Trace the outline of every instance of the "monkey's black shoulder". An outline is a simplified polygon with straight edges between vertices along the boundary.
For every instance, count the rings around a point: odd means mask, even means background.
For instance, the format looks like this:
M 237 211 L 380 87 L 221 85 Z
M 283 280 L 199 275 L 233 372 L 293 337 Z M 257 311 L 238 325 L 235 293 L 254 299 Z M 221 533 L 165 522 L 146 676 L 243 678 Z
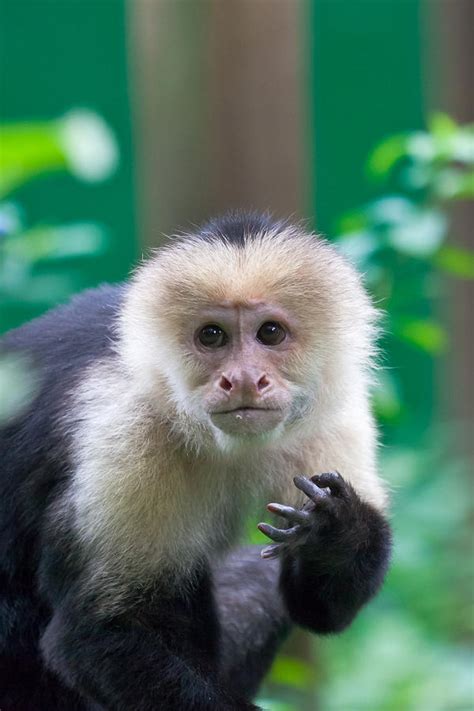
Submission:
M 122 285 L 104 285 L 97 288 L 88 290 L 74 297 L 67 303 L 50 310 L 45 314 L 9 332 L 0 339 L 0 354 L 8 354 L 27 356 L 29 363 L 41 371 L 52 369 L 57 379 L 75 367 L 86 365 L 111 350 L 114 339 L 113 325 L 121 304 L 126 287 Z
M 277 232 L 283 229 L 287 223 L 282 220 L 275 220 L 269 213 L 260 213 L 256 211 L 231 211 L 219 217 L 214 218 L 204 224 L 198 233 L 203 239 L 210 240 L 221 239 L 224 241 L 237 246 L 244 246 L 247 241 L 256 235 L 272 231 Z
M 9 357 L 17 360 L 19 371 L 25 383 L 31 381 L 34 386 L 24 393 L 25 405 L 18 411 L 7 416 L 7 420 L 0 423 L 0 496 L 5 482 L 22 479 L 39 470 L 52 472 L 61 461 L 60 470 L 65 468 L 64 438 L 60 435 L 57 423 L 67 408 L 68 399 L 85 368 L 98 360 L 114 355 L 114 322 L 122 301 L 125 287 L 121 286 L 103 286 L 81 293 L 69 302 L 50 311 L 44 315 L 8 333 L 0 339 L 0 358 Z

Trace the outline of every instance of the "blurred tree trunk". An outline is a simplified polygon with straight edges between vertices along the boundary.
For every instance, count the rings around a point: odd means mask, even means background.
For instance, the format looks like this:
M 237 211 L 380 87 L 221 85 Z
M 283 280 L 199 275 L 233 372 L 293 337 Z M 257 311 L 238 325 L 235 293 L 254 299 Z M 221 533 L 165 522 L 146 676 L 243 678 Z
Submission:
M 210 189 L 212 172 L 210 123 L 209 86 L 210 44 L 209 29 L 211 5 L 207 2 L 164 0 L 128 0 L 130 63 L 134 95 L 132 103 L 135 114 L 135 140 L 138 166 L 137 185 L 142 245 L 158 245 L 163 233 L 168 234 L 180 227 L 188 228 L 191 222 L 199 222 L 209 215 Z
M 133 76 L 138 175 L 137 180 L 142 221 L 142 242 L 155 245 L 162 234 L 198 223 L 212 215 L 231 208 L 250 208 L 269 210 L 277 216 L 302 215 L 304 211 L 306 178 L 304 160 L 301 41 L 298 37 L 301 4 L 283 0 L 178 0 L 129 0 L 130 58 Z
M 449 113 L 460 123 L 474 122 L 474 54 L 472 40 L 472 29 L 474 25 L 474 2 L 470 0 L 442 0 L 434 5 L 435 28 L 432 36 L 435 40 L 431 49 L 431 58 L 438 78 L 436 104 Z M 456 420 L 461 423 L 459 444 L 463 453 L 474 460 L 474 379 L 473 374 L 474 352 L 474 330 L 471 325 L 474 300 L 474 281 L 453 279 L 450 283 L 451 297 L 448 316 L 452 335 L 452 349 L 450 354 L 448 380 L 442 384 L 445 400 Z M 459 202 L 452 210 L 452 242 L 474 252 L 474 201 Z
M 307 183 L 304 159 L 303 92 L 302 21 L 299 3 L 286 0 L 257 1 L 253 0 L 211 0 L 212 54 L 215 59 L 212 63 L 212 127 L 214 156 L 215 208 L 220 210 L 244 206 L 269 210 L 279 216 L 301 215 L 304 207 L 304 187 Z

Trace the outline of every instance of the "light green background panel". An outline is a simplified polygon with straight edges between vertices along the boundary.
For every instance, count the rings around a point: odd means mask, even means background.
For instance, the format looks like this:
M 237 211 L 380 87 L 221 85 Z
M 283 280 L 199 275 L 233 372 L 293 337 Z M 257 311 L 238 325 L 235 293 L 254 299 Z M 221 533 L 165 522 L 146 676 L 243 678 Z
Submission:
M 136 254 L 133 183 L 133 164 L 127 67 L 125 7 L 123 0 L 0 0 L 0 117 L 1 121 L 14 121 L 54 119 L 75 108 L 86 108 L 98 113 L 109 125 L 116 137 L 120 152 L 120 163 L 115 173 L 105 181 L 98 183 L 84 183 L 65 173 L 52 173 L 34 180 L 15 192 L 12 198 L 22 206 L 28 225 L 92 221 L 104 226 L 110 237 L 110 248 L 106 255 L 79 263 L 61 265 L 58 269 L 68 269 L 75 289 L 106 281 L 120 280 L 125 276 Z

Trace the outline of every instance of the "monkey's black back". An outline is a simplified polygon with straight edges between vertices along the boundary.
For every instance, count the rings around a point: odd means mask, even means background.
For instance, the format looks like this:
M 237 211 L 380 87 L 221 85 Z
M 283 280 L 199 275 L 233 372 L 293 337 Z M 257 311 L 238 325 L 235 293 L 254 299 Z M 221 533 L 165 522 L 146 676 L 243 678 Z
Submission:
M 122 298 L 123 287 L 104 286 L 76 296 L 72 301 L 9 333 L 0 340 L 0 353 L 19 357 L 20 367 L 31 369 L 36 389 L 32 399 L 21 413 L 0 427 L 0 570 L 12 573 L 20 561 L 23 567 L 34 546 L 25 545 L 25 535 L 34 542 L 36 525 L 47 500 L 48 489 L 54 486 L 67 472 L 67 454 L 63 441 L 56 434 L 56 423 L 67 403 L 67 398 L 78 376 L 93 360 L 110 357 L 114 340 L 113 321 Z M 20 558 L 15 565 L 12 555 Z M 24 511 L 23 502 L 30 510 Z
M 54 493 L 68 475 L 69 465 L 66 441 L 58 435 L 57 422 L 67 404 L 68 396 L 81 372 L 93 361 L 112 356 L 114 339 L 113 324 L 125 287 L 102 286 L 73 298 L 70 302 L 9 333 L 0 340 L 0 355 L 18 356 L 20 366 L 32 371 L 35 388 L 34 394 L 24 410 L 5 423 L 0 423 L 0 593 L 7 596 L 0 605 L 0 686 L 10 683 L 15 687 L 15 675 L 19 674 L 19 684 L 31 691 L 31 706 L 17 706 L 22 711 L 36 710 L 46 703 L 52 708 L 84 709 L 83 704 L 75 696 L 49 681 L 49 675 L 35 663 L 37 641 L 50 615 L 41 603 L 33 584 L 40 551 L 43 514 Z M 12 710 L 17 708 L 12 700 Z

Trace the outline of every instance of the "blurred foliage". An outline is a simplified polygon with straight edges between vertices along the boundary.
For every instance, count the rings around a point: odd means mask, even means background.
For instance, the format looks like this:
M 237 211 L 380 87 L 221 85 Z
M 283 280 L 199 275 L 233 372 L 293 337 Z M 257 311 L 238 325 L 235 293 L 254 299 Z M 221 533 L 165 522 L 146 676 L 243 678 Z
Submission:
M 437 301 L 443 293 L 442 275 L 468 279 L 474 278 L 474 254 L 447 241 L 451 237 L 448 207 L 453 201 L 474 198 L 474 126 L 458 126 L 450 117 L 438 113 L 430 121 L 428 131 L 390 137 L 374 149 L 366 165 L 369 179 L 378 181 L 391 192 L 341 219 L 336 240 L 340 248 L 364 274 L 367 286 L 386 315 L 385 328 L 391 339 L 399 340 L 434 357 L 446 352 L 449 342 L 445 327 L 438 319 Z M 375 395 L 376 411 L 382 421 L 394 422 L 402 415 L 406 399 L 404 392 L 405 382 L 392 369 L 381 373 L 380 386 Z M 394 345 L 387 339 L 388 352 Z
M 113 134 L 103 120 L 91 111 L 81 109 L 70 112 L 59 120 L 8 124 L 0 125 L 0 332 L 17 324 L 12 316 L 18 306 L 27 314 L 34 315 L 63 300 L 78 288 L 70 265 L 75 261 L 84 269 L 83 260 L 91 260 L 106 252 L 109 242 L 106 228 L 93 222 L 58 225 L 45 224 L 29 225 L 21 205 L 15 199 L 15 191 L 26 183 L 55 171 L 69 173 L 79 180 L 90 182 L 106 179 L 115 171 L 118 161 L 118 149 Z
M 65 299 L 78 288 L 72 270 L 73 263 L 84 269 L 84 260 L 89 261 L 106 252 L 110 245 L 105 227 L 92 222 L 81 222 L 65 225 L 28 225 L 21 205 L 15 199 L 15 191 L 28 182 L 54 171 L 68 172 L 80 180 L 91 182 L 103 180 L 110 176 L 116 168 L 118 160 L 118 150 L 113 134 L 103 120 L 91 111 L 75 110 L 58 120 L 39 122 L 0 124 L 0 333 L 17 324 L 14 315 L 17 308 L 30 316 L 39 313 Z M 34 376 L 28 363 L 3 357 L 0 361 L 0 421 L 15 414 L 33 394 L 35 386 Z
M 342 638 L 323 642 L 325 678 L 319 690 L 319 707 L 325 711 L 375 709 L 381 711 L 466 711 L 471 708 L 474 698 L 473 659 L 470 643 L 474 631 L 471 605 L 473 577 L 469 562 L 472 558 L 472 502 L 466 494 L 470 487 L 468 472 L 461 462 L 450 462 L 443 450 L 447 449 L 446 432 L 437 432 L 437 447 L 433 447 L 432 439 L 415 451 L 398 448 L 382 458 L 383 471 L 389 481 L 397 482 L 392 512 L 395 541 L 394 562 L 383 593 L 371 603 Z
M 0 125 L 0 198 L 34 177 L 43 175 L 49 172 L 67 170 L 83 180 L 94 182 L 108 177 L 116 168 L 118 161 L 118 150 L 115 139 L 107 125 L 98 115 L 91 111 L 83 109 L 77 109 L 70 112 L 60 119 L 52 121 L 11 123 Z
M 467 711 L 474 708 L 474 611 L 472 607 L 474 586 L 472 475 L 466 462 L 449 457 L 455 424 L 436 425 L 435 413 L 429 413 L 430 428 L 415 427 L 429 406 L 419 394 L 416 409 L 410 401 L 410 381 L 418 379 L 420 368 L 441 358 L 450 345 L 445 323 L 439 320 L 439 300 L 444 297 L 446 277 L 474 279 L 474 254 L 458 247 L 451 232 L 449 210 L 453 202 L 474 198 L 474 127 L 458 125 L 446 115 L 434 115 L 426 131 L 389 137 L 374 149 L 367 163 L 367 177 L 380 183 L 381 197 L 341 218 L 336 243 L 365 276 L 366 284 L 385 315 L 381 349 L 385 353 L 375 394 L 376 412 L 390 446 L 382 452 L 381 468 L 393 491 L 392 517 L 395 537 L 394 561 L 383 591 L 358 617 L 349 630 L 333 639 L 312 639 L 314 664 L 303 655 L 297 658 L 285 652 L 277 660 L 268 679 L 267 693 L 259 701 L 268 711 L 314 711 Z M 396 366 L 400 345 L 408 350 L 404 369 Z M 424 354 L 424 360 L 416 361 L 417 352 Z

